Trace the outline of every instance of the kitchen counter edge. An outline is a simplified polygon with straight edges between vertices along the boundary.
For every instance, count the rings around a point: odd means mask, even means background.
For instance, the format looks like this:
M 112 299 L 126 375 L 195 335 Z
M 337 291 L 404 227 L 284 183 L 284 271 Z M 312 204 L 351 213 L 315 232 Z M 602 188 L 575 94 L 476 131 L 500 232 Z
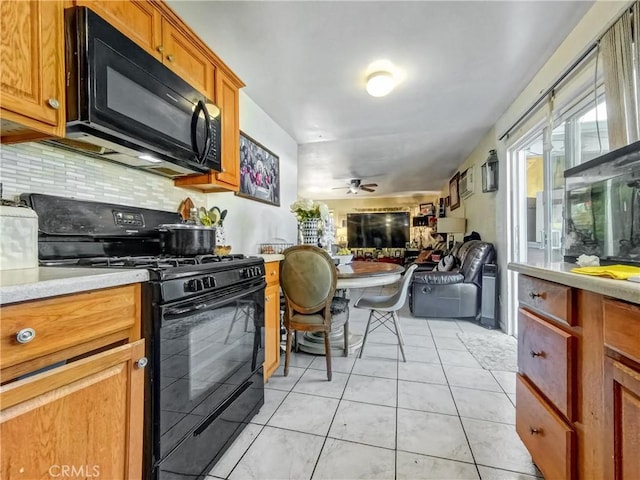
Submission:
M 0 305 L 4 306 L 9 304 L 63 295 L 119 286 L 123 285 L 148 281 L 149 277 L 147 270 L 107 270 L 80 268 L 54 267 L 39 267 L 39 268 L 16 270 L 8 270 L 0 272 Z
M 636 304 L 640 304 L 640 283 L 623 280 L 616 280 L 608 278 L 572 273 L 570 270 L 578 266 L 570 263 L 532 264 L 527 264 L 514 262 L 508 264 L 508 269 L 530 276 L 576 288 L 585 290 L 622 300 L 631 302 Z
M 280 254 L 256 254 L 256 256 L 263 258 L 265 263 L 274 262 L 278 262 L 284 260 L 284 255 Z

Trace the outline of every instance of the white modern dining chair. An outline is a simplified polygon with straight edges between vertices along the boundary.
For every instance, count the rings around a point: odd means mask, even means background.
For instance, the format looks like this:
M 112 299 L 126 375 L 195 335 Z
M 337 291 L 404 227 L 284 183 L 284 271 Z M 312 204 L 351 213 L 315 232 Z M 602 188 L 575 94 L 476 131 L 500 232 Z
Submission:
M 398 320 L 397 311 L 402 308 L 406 300 L 408 290 L 413 274 L 417 267 L 414 263 L 406 271 L 397 291 L 391 295 L 362 296 L 355 304 L 355 308 L 366 309 L 371 310 L 365 331 L 362 345 L 359 355 L 361 359 L 367 339 L 369 333 L 384 325 L 390 331 L 397 336 L 398 342 L 402 355 L 403 361 L 406 362 L 406 358 L 404 350 L 404 341 Z M 388 323 L 392 321 L 394 329 L 392 330 Z

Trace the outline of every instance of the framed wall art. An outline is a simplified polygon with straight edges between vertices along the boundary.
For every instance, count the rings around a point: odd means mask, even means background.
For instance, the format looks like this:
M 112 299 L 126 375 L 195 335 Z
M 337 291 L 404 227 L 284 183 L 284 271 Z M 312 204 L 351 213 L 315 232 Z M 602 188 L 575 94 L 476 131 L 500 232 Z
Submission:
M 451 178 L 449 182 L 450 204 L 450 209 L 453 210 L 457 209 L 460 205 L 459 186 L 459 181 L 460 173 L 456 171 L 456 174 Z
M 279 157 L 262 145 L 244 133 L 240 131 L 240 188 L 236 195 L 276 206 L 280 206 L 280 180 Z
M 422 215 L 435 215 L 435 207 L 434 203 L 425 203 L 419 205 L 420 213 Z

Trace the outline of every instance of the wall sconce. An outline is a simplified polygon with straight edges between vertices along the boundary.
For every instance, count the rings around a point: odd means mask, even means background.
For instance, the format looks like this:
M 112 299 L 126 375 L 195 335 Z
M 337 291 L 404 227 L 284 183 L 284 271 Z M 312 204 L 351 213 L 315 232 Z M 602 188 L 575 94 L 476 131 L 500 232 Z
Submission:
M 498 157 L 495 149 L 489 150 L 489 156 L 486 161 L 481 167 L 482 185 L 482 192 L 492 192 L 498 190 Z

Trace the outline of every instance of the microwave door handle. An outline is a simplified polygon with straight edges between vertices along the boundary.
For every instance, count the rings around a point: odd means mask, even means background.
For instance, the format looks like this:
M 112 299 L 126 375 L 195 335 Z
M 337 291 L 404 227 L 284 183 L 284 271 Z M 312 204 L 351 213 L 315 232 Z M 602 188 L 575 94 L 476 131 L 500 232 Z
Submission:
M 191 139 L 193 151 L 199 163 L 203 162 L 209 150 L 211 142 L 210 133 L 210 121 L 206 107 L 203 101 L 199 100 L 193 112 L 191 124 Z M 205 143 L 201 153 L 198 148 L 197 137 L 198 120 L 201 112 L 204 114 L 206 132 Z

